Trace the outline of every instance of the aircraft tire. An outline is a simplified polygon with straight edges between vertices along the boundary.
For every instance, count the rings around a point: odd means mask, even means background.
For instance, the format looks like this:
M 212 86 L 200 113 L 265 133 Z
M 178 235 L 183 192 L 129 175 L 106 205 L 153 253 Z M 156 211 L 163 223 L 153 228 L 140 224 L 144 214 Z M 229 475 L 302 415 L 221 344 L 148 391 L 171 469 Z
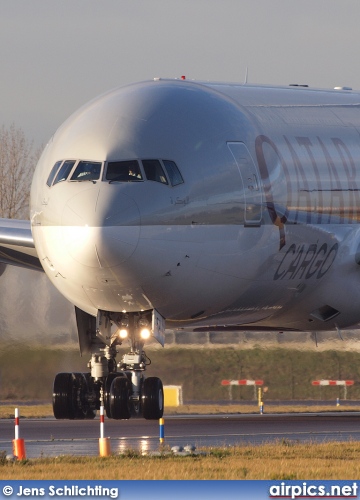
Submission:
M 95 409 L 100 407 L 95 405 L 90 405 L 87 401 L 85 407 L 85 419 L 95 419 L 97 413 Z M 93 381 L 90 373 L 85 373 L 87 374 L 84 374 L 86 383 L 86 387 L 85 389 L 86 391 L 85 398 L 88 392 L 89 393 L 91 387 L 93 390 Z
M 85 374 L 79 373 L 58 373 L 54 379 L 53 394 L 53 411 L 56 419 L 93 419 L 97 413 L 93 410 L 86 401 L 86 397 L 88 390 L 88 383 Z
M 74 414 L 73 419 L 87 419 L 90 408 L 86 401 L 86 397 L 88 390 L 88 384 L 86 379 L 86 375 L 82 373 L 71 373 L 71 386 L 69 395 Z
M 131 388 L 131 384 L 128 378 L 123 376 L 118 376 L 111 382 L 110 393 L 110 412 L 111 418 L 116 419 L 129 419 L 131 415 L 130 404 Z
M 114 372 L 110 373 L 109 373 L 105 379 L 104 386 L 104 406 L 107 418 L 112 418 L 111 416 L 110 403 L 110 391 L 113 380 L 119 376 L 119 373 Z
M 163 385 L 161 380 L 157 377 L 150 377 L 144 380 L 142 395 L 142 410 L 144 418 L 150 420 L 155 420 L 160 418 L 163 416 L 164 406 L 164 400 Z
M 58 373 L 55 377 L 54 381 L 53 390 L 53 412 L 56 419 L 73 419 L 73 409 L 70 401 L 69 400 L 69 390 L 71 386 L 71 373 Z

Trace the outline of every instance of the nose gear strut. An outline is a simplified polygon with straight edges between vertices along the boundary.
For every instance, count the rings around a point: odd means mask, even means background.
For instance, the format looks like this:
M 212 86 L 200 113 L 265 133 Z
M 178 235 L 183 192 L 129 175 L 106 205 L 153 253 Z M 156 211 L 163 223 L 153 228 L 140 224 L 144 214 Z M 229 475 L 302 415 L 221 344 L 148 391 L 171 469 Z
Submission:
M 113 313 L 100 310 L 96 319 L 76 308 L 76 313 L 79 335 L 80 348 L 82 352 L 91 352 L 91 358 L 88 364 L 91 373 L 60 373 L 54 378 L 53 403 L 54 416 L 59 419 L 65 419 L 94 418 L 96 411 L 103 403 L 108 418 L 119 419 L 128 419 L 132 416 L 142 416 L 146 419 L 160 419 L 163 415 L 164 405 L 163 384 L 158 377 L 145 377 L 146 368 L 151 362 L 144 352 L 144 338 L 149 338 L 151 331 L 161 343 L 164 332 L 164 319 L 155 311 L 123 313 Z M 126 339 L 129 343 L 129 352 L 123 354 L 120 363 L 115 362 L 119 348 Z

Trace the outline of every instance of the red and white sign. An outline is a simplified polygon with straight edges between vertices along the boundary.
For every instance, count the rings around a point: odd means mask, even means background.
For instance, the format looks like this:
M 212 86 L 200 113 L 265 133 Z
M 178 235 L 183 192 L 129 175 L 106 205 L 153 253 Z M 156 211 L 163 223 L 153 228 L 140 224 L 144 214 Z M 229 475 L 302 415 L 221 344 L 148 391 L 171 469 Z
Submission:
M 221 381 L 221 385 L 225 386 L 236 385 L 242 385 L 255 386 L 253 385 L 259 386 L 263 385 L 263 380 L 253 380 L 243 379 L 241 380 L 223 380 Z
M 312 381 L 312 385 L 317 386 L 350 386 L 354 385 L 354 381 L 352 380 L 314 380 L 316 381 Z

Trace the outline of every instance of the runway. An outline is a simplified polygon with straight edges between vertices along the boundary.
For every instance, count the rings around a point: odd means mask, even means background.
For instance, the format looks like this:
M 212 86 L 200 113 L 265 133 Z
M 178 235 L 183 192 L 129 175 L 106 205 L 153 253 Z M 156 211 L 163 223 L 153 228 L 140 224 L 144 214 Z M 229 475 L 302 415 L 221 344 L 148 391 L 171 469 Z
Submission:
M 165 418 L 165 444 L 171 446 L 183 446 L 190 444 L 198 447 L 214 447 L 250 444 L 257 445 L 265 443 L 284 440 L 303 442 L 356 441 L 360 440 L 360 413 L 355 412 L 337 413 L 241 415 L 173 416 Z M 27 457 L 32 458 L 43 456 L 76 455 L 98 455 L 99 419 L 80 421 L 55 420 L 53 417 L 44 419 L 22 419 L 20 425 L 20 435 L 25 441 Z M 159 426 L 157 421 L 147 421 L 143 419 L 131 419 L 127 421 L 105 420 L 105 435 L 111 438 L 111 453 L 120 453 L 130 449 L 147 452 L 159 450 Z M 14 420 L 0 420 L 0 452 L 11 453 L 14 434 Z

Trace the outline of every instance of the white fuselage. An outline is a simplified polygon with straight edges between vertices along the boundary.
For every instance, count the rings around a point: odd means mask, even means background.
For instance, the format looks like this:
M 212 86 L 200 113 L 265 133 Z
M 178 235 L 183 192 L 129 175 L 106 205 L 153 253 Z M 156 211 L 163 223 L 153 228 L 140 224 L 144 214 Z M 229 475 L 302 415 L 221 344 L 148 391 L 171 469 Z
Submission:
M 315 91 L 296 88 L 272 88 L 160 80 L 126 86 L 108 93 L 86 105 L 66 121 L 47 145 L 36 170 L 31 191 L 31 225 L 37 253 L 47 275 L 63 295 L 79 308 L 95 316 L 98 310 L 117 312 L 156 309 L 172 326 L 223 327 L 251 324 L 259 328 L 327 330 L 360 322 L 360 311 L 357 305 L 360 283 L 359 217 L 360 205 L 360 94 L 343 91 Z M 134 181 L 108 181 L 109 163 L 137 160 L 141 171 Z M 70 180 L 80 161 L 101 163 L 99 178 L 95 180 Z M 55 184 L 49 183 L 49 174 L 56 162 L 70 161 L 74 164 L 67 178 Z M 147 160 L 159 160 L 166 174 L 162 181 L 151 179 L 147 169 Z M 173 185 L 163 161 L 175 162 L 184 181 Z

